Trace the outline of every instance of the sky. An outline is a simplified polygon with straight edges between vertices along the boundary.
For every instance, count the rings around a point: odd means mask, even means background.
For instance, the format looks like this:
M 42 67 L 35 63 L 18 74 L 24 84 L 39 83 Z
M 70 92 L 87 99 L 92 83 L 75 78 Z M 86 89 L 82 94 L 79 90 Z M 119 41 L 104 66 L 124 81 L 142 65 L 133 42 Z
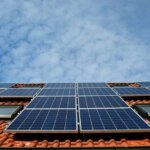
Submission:
M 150 16 L 150 0 L 0 0 L 0 82 L 120 82 L 145 81 L 149 81 L 150 73 Z

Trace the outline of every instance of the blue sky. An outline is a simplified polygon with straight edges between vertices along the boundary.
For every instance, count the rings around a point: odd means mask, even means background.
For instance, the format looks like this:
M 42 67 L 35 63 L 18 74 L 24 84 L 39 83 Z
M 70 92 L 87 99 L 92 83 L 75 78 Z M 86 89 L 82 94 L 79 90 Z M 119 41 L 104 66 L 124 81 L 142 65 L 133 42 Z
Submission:
M 102 81 L 106 82 L 125 81 L 149 81 L 150 73 L 150 45 L 149 41 L 150 37 L 150 8 L 149 10 L 150 0 L 24 0 L 1 0 L 0 3 L 0 82 L 69 82 L 92 81 Z

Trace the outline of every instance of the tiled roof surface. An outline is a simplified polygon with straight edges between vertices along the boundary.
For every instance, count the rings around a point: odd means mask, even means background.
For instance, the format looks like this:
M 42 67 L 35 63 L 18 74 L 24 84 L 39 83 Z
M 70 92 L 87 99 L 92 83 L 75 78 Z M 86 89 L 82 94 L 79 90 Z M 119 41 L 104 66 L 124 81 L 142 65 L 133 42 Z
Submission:
M 46 139 L 41 140 L 37 140 L 36 138 L 32 140 L 27 140 L 29 139 L 23 140 L 15 139 L 15 133 L 5 133 L 4 130 L 5 127 L 8 123 L 5 121 L 0 121 L 0 146 L 3 147 L 55 147 L 59 148 L 68 147 L 74 147 L 78 148 L 85 147 L 122 147 L 146 147 L 150 146 L 150 139 L 146 138 L 140 139 L 133 140 L 135 139 L 125 139 L 123 136 L 120 140 L 116 140 L 111 138 L 108 140 L 101 139 L 97 140 L 87 139 L 89 140 L 83 141 L 80 139 L 73 141 L 71 139 L 67 139 L 63 141 L 58 140 L 56 139 L 52 141 L 50 141 Z
M 146 100 L 148 99 L 144 99 L 142 100 L 126 100 L 126 103 L 130 106 L 140 104 L 150 104 L 150 99 Z
M 141 86 L 137 83 L 108 83 L 108 85 L 112 87 L 115 86 L 130 86 L 135 87 L 139 87 Z
M 0 101 L 0 105 L 20 105 L 24 106 L 28 104 L 28 101 Z
M 49 148 L 47 147 L 56 148 L 102 148 L 123 147 L 150 147 L 150 135 L 146 134 L 141 134 L 141 136 L 136 137 L 136 133 L 135 136 L 130 137 L 130 135 L 127 136 L 123 134 L 120 134 L 118 138 L 116 134 L 116 136 L 106 135 L 104 136 L 98 133 L 96 139 L 91 136 L 89 136 L 85 138 L 83 138 L 76 136 L 76 138 L 73 138 L 74 136 L 75 135 L 67 136 L 65 134 L 62 140 L 59 136 L 55 138 L 47 138 L 47 136 L 34 136 L 30 135 L 22 136 L 21 137 L 16 133 L 6 133 L 4 130 L 7 125 L 8 125 L 9 121 L 4 120 L 2 121 L 1 119 L 0 124 L 0 147 L 9 148 L 7 147 L 16 148 L 36 148 L 34 147 L 41 148 Z M 19 100 L 5 100 L 1 99 L 0 101 L 0 105 L 21 105 L 25 106 L 27 105 L 29 101 Z M 147 99 L 142 98 L 144 99 L 125 99 L 126 103 L 131 106 L 133 105 L 140 104 L 150 104 L 150 99 L 145 98 Z M 150 124 L 150 120 L 147 119 L 146 122 Z M 133 84 L 133 86 L 138 86 L 135 84 Z

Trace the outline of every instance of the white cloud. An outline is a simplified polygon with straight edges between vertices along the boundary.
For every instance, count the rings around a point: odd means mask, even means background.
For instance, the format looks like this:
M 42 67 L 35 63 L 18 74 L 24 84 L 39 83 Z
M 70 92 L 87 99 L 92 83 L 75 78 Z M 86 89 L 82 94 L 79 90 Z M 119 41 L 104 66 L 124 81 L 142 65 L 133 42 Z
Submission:
M 0 54 L 0 73 L 0 81 L 21 82 L 50 82 L 99 81 L 126 81 L 149 80 L 150 71 L 149 70 L 149 53 L 148 55 L 149 46 L 145 45 L 142 39 L 129 32 L 127 27 L 121 22 L 120 17 L 105 1 L 100 2 L 98 1 L 93 2 L 93 1 L 55 1 L 23 1 L 19 2 L 14 0 L 10 2 L 6 0 L 1 3 L 0 18 L 1 18 L 0 25 L 0 45 L 1 49 Z

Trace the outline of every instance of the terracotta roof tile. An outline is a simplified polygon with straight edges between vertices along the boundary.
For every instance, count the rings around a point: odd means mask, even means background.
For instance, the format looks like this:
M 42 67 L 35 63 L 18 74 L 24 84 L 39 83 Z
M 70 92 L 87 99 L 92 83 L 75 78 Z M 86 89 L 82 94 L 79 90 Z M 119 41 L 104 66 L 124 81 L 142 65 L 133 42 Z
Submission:
M 47 139 L 39 140 L 33 139 L 35 140 L 31 140 L 25 139 L 27 140 L 17 139 L 15 137 L 16 133 L 7 133 L 3 131 L 8 123 L 7 121 L 0 121 L 0 147 L 8 147 L 21 148 L 26 147 L 31 148 L 35 147 L 40 148 L 52 147 L 59 148 L 67 148 L 71 147 L 78 148 L 84 147 L 82 148 L 98 147 L 102 147 L 100 148 L 107 147 L 146 147 L 150 147 L 150 139 L 144 137 L 140 139 L 133 139 L 123 138 L 123 136 L 120 140 L 109 137 L 111 138 L 107 140 L 101 138 L 96 140 L 92 139 L 83 140 L 81 139 L 77 139 L 73 141 L 72 139 L 67 139 L 63 141 L 59 140 L 51 140 Z M 127 103 L 132 106 L 132 105 L 142 103 L 150 103 L 150 100 L 126 100 Z M 22 104 L 25 105 L 29 102 L 20 101 L 20 102 L 17 101 L 13 102 L 10 101 L 6 102 L 0 102 L 0 104 L 5 105 L 18 105 Z M 145 120 L 148 122 L 148 121 L 150 122 L 149 120 Z
M 143 100 L 125 100 L 128 105 L 130 106 L 140 104 L 150 104 L 150 99 L 146 100 L 147 99 Z
M 0 105 L 21 105 L 25 106 L 30 102 L 26 101 L 0 101 Z

